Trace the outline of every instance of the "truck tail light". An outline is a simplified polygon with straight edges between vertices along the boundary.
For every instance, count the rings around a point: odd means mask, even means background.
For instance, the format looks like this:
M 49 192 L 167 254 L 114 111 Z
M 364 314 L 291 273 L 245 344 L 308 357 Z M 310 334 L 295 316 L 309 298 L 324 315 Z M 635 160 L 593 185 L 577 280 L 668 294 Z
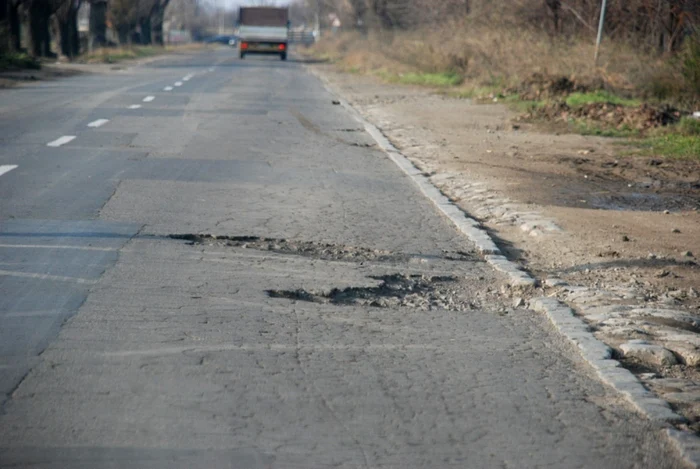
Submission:
M 247 42 L 242 42 L 240 46 L 242 50 L 243 49 L 248 49 L 249 45 Z
M 279 50 L 283 51 L 286 50 L 286 45 L 284 44 L 279 44 Z

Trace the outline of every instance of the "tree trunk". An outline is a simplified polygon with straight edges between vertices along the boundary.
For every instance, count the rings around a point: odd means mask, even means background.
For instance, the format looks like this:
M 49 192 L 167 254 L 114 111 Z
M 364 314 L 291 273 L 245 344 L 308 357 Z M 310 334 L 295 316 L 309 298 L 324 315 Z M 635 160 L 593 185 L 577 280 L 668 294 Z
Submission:
M 164 45 L 163 29 L 164 13 L 165 5 L 161 4 L 160 0 L 158 0 L 151 11 L 150 21 L 152 42 L 157 45 L 162 46 Z
M 10 49 L 18 52 L 21 48 L 21 23 L 19 13 L 19 6 L 12 0 L 8 1 L 8 14 L 10 37 Z
M 152 44 L 152 37 L 151 16 L 141 18 L 139 22 L 141 31 L 140 38 L 140 42 L 144 45 L 148 45 Z
M 8 51 L 10 48 L 10 39 L 8 15 L 9 13 L 9 0 L 0 0 L 0 53 Z
M 71 7 L 65 17 L 60 20 L 61 50 L 63 55 L 72 59 L 79 54 L 80 50 L 77 16 L 78 12 L 76 8 Z
M 122 24 L 117 27 L 118 36 L 120 45 L 127 45 L 130 43 L 129 39 L 129 35 L 131 28 L 127 25 Z
M 52 57 L 53 55 L 50 49 L 50 37 L 49 20 L 51 15 L 51 11 L 47 2 L 40 0 L 33 0 L 29 7 L 30 33 L 31 46 L 30 51 L 35 57 Z
M 561 29 L 560 22 L 561 0 L 546 0 L 546 4 L 549 9 L 552 16 L 553 27 L 554 31 L 554 35 L 558 35 Z
M 107 5 L 106 1 L 98 0 L 92 0 L 90 6 L 89 31 L 89 39 L 88 43 L 91 50 L 97 47 L 102 47 L 106 45 L 106 17 Z

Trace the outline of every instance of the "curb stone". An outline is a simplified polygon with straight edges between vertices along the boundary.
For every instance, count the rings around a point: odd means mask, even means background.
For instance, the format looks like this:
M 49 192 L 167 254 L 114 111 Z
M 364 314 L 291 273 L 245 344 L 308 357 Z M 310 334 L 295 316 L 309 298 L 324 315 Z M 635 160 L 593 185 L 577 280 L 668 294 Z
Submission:
M 687 422 L 685 418 L 674 412 L 667 402 L 657 397 L 643 386 L 641 382 L 628 370 L 622 367 L 618 361 L 612 358 L 612 350 L 594 336 L 586 323 L 575 315 L 573 310 L 554 298 L 540 297 L 529 301 L 528 309 L 545 314 L 557 330 L 578 348 L 583 358 L 596 372 L 599 379 L 625 397 L 637 411 L 651 421 L 664 425 Z M 418 187 L 425 196 L 465 235 L 475 244 L 477 249 L 494 269 L 507 275 L 510 285 L 516 287 L 529 287 L 537 285 L 537 280 L 505 257 L 489 235 L 476 220 L 472 219 L 451 201 L 406 157 L 393 145 L 380 129 L 368 121 L 344 99 L 338 98 L 341 104 L 365 129 L 387 155 Z M 674 428 L 666 428 L 665 433 L 686 463 L 695 468 L 700 467 L 700 437 L 688 432 L 679 431 Z M 325 78 L 315 74 L 332 95 L 337 95 Z

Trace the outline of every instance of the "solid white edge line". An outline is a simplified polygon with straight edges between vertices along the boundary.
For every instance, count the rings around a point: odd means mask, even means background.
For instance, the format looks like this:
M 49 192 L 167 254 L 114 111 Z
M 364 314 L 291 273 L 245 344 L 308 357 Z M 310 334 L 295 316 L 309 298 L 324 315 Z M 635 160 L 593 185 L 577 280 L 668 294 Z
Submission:
M 89 246 L 81 246 L 59 245 L 43 245 L 21 244 L 0 244 L 0 249 L 49 249 L 53 250 L 60 249 L 65 249 L 84 250 L 89 251 L 110 252 L 118 250 L 113 248 L 104 248 Z
M 0 176 L 9 172 L 18 167 L 17 165 L 0 165 Z
M 135 105 L 131 105 L 127 108 L 130 109 L 138 109 L 142 107 L 142 106 L 138 104 L 133 104 Z
M 51 142 L 47 143 L 47 146 L 52 147 L 59 147 L 63 145 L 68 143 L 76 138 L 76 136 L 63 136 Z
M 152 102 L 155 98 L 155 96 L 148 96 L 143 99 L 143 102 Z
M 88 124 L 87 127 L 94 128 L 98 128 L 108 123 L 109 121 L 109 119 L 98 119 Z

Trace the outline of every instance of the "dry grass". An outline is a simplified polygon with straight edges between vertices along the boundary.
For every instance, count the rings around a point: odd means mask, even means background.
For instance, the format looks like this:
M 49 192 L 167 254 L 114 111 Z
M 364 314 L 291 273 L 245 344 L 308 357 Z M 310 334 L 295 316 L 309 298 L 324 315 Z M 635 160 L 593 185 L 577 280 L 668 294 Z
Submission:
M 550 76 L 565 76 L 580 81 L 600 84 L 622 96 L 674 101 L 687 107 L 700 102 L 700 97 L 684 88 L 682 76 L 677 64 L 667 58 L 646 54 L 621 43 L 605 43 L 597 67 L 593 63 L 594 45 L 592 40 L 553 39 L 543 32 L 531 29 L 480 25 L 463 21 L 422 30 L 388 33 L 371 33 L 366 36 L 355 33 L 344 33 L 334 37 L 327 37 L 312 48 L 316 55 L 333 60 L 348 72 L 380 73 L 386 76 L 414 73 L 434 74 L 438 73 L 459 74 L 463 79 L 462 90 L 467 94 L 474 88 L 483 87 L 504 89 L 517 86 L 535 73 Z
M 89 63 L 114 63 L 159 55 L 169 53 L 190 52 L 204 49 L 208 46 L 200 43 L 193 43 L 189 44 L 168 45 L 164 47 L 156 46 L 148 46 L 134 45 L 129 47 L 101 48 L 89 53 L 82 55 L 79 59 L 80 62 Z

